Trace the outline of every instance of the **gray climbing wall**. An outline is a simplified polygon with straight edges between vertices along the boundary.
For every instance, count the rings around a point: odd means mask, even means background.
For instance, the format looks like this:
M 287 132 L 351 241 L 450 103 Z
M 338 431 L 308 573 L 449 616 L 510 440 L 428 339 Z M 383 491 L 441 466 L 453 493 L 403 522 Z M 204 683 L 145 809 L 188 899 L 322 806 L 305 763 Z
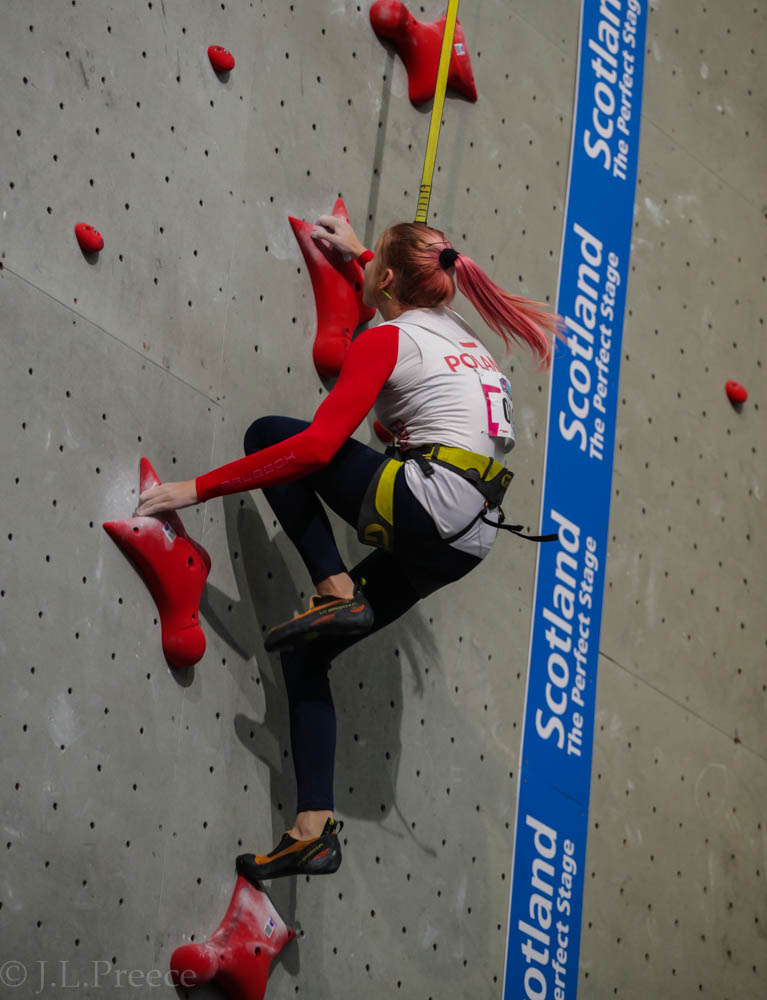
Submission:
M 239 494 L 180 512 L 188 531 L 208 548 L 214 564 L 200 609 L 209 649 L 197 667 L 179 675 L 164 664 L 156 612 L 144 584 L 100 526 L 136 508 L 139 457 L 147 455 L 164 481 L 188 479 L 242 455 L 242 434 L 256 416 L 274 412 L 309 418 L 327 391 L 310 363 L 315 301 L 287 214 L 314 220 L 342 193 L 356 228 L 369 244 L 386 224 L 413 216 L 429 115 L 410 106 L 402 63 L 369 29 L 367 2 L 129 2 L 2 0 L 0 4 L 0 358 L 3 533 L 0 566 L 3 862 L 0 872 L 0 971 L 4 996 L 117 995 L 174 996 L 163 978 L 174 946 L 212 933 L 229 902 L 236 853 L 268 848 L 294 817 L 285 703 L 277 661 L 262 650 L 262 632 L 307 599 L 308 578 L 259 493 Z M 765 150 L 765 13 L 751 2 L 715 6 L 654 0 L 650 14 L 640 169 L 623 363 L 599 687 L 581 965 L 581 996 L 761 998 L 767 993 L 767 799 L 764 463 Z M 391 629 L 346 654 L 332 671 L 339 718 L 337 809 L 344 822 L 345 863 L 333 878 L 274 882 L 273 902 L 300 934 L 274 967 L 268 997 L 497 998 L 501 993 L 516 785 L 535 548 L 503 538 L 476 574 L 427 600 Z M 570 139 L 579 5 L 563 0 L 482 0 L 461 9 L 481 100 L 447 102 L 431 218 L 510 290 L 554 300 Z M 518 429 L 513 514 L 533 525 L 538 517 L 547 385 L 520 351 L 511 357 Z M 71 230 L 77 220 L 97 225 L 107 242 L 95 264 L 82 257 Z M 226 82 L 215 77 L 205 55 L 211 42 L 231 47 L 238 64 Z M 745 383 L 751 398 L 737 413 L 723 394 L 729 377 Z M 351 560 L 361 551 L 351 530 L 339 525 L 338 540 Z M 437 19 L 444 5 L 430 1 L 411 9 L 422 20 Z

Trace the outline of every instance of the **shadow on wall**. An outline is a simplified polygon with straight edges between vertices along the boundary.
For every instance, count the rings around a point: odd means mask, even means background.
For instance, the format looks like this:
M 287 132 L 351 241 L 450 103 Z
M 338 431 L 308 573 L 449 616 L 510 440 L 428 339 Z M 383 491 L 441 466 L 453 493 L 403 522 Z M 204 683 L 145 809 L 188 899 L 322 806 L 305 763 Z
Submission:
M 295 784 L 290 756 L 287 703 L 277 654 L 269 655 L 263 649 L 263 628 L 283 619 L 307 601 L 303 592 L 299 591 L 278 542 L 285 536 L 270 541 L 261 516 L 249 495 L 242 506 L 239 499 L 224 497 L 225 522 L 229 551 L 241 554 L 232 564 L 240 596 L 239 609 L 229 596 L 208 583 L 200 604 L 201 617 L 246 662 L 256 658 L 266 706 L 262 720 L 236 714 L 233 727 L 239 740 L 269 771 L 272 826 L 275 842 L 293 820 Z M 338 720 L 336 763 L 336 806 L 345 817 L 380 822 L 394 809 L 397 813 L 396 784 L 401 745 L 402 703 L 402 658 L 415 665 L 415 694 L 422 697 L 424 688 L 421 665 L 437 661 L 437 650 L 430 630 L 419 625 L 419 611 L 414 609 L 396 624 L 396 641 L 391 627 L 359 642 L 334 660 L 331 679 Z M 294 923 L 296 906 L 295 879 L 275 881 L 270 894 L 288 923 Z M 244 605 L 249 599 L 262 629 L 255 631 Z M 238 680 L 243 690 L 249 674 L 241 671 Z M 432 855 L 434 850 L 419 844 L 420 849 Z M 403 830 L 410 831 L 403 819 Z

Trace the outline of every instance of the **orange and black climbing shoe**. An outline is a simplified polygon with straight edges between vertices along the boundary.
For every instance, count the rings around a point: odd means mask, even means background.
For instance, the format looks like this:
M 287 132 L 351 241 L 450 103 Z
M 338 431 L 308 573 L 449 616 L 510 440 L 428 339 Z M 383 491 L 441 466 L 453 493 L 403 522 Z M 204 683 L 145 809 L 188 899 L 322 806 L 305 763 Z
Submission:
M 325 595 L 313 595 L 308 610 L 269 630 L 264 643 L 266 651 L 289 649 L 322 636 L 339 636 L 363 634 L 371 630 L 374 620 L 373 609 L 363 593 L 364 580 L 360 580 L 355 587 L 354 596 L 348 599 Z
M 309 840 L 295 840 L 286 832 L 277 846 L 268 855 L 241 854 L 236 858 L 236 871 L 252 883 L 262 880 L 291 875 L 314 875 L 334 873 L 340 866 L 342 857 L 338 834 L 344 824 L 334 818 L 329 818 L 320 837 Z

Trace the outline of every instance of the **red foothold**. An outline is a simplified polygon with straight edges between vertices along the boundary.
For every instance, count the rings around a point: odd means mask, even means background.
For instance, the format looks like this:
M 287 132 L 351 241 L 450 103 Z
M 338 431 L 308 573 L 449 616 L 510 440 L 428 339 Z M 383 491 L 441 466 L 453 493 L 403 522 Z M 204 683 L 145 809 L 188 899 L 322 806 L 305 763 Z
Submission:
M 213 45 L 208 48 L 208 55 L 211 63 L 215 71 L 221 73 L 227 72 L 233 69 L 235 65 L 235 60 L 231 53 L 222 47 L 217 45 Z
M 100 251 L 104 245 L 104 240 L 102 236 L 93 226 L 83 223 L 79 223 L 74 226 L 76 238 L 81 249 L 86 253 L 94 253 Z
M 243 876 L 237 876 L 234 892 L 224 918 L 210 938 L 202 942 L 182 945 L 174 950 L 170 962 L 172 981 L 177 986 L 192 989 L 210 982 L 220 987 L 231 1000 L 263 1000 L 266 991 L 271 964 L 283 948 L 295 938 L 295 931 L 284 923 L 268 896 L 258 887 L 250 884 Z
M 732 380 L 726 382 L 725 387 L 726 392 L 731 402 L 735 404 L 744 402 L 747 400 L 748 396 L 747 390 L 737 382 Z

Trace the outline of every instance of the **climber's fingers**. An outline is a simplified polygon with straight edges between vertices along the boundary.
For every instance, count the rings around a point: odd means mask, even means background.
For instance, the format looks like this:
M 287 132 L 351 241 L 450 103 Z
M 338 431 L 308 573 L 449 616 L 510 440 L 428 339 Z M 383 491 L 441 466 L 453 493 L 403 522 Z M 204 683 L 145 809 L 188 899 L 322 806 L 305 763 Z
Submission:
M 345 254 L 352 254 L 359 243 L 352 227 L 345 219 L 330 215 L 324 215 L 319 217 L 316 223 L 317 228 L 311 233 L 312 238 L 318 241 L 324 241 Z
M 336 231 L 337 226 L 338 226 L 345 221 L 337 216 L 329 215 L 321 215 L 315 224 L 332 233 Z
M 196 490 L 196 481 L 193 479 L 188 481 L 173 483 L 164 483 L 150 488 L 140 493 L 139 502 L 135 516 L 146 516 L 171 511 L 198 504 L 200 502 Z

